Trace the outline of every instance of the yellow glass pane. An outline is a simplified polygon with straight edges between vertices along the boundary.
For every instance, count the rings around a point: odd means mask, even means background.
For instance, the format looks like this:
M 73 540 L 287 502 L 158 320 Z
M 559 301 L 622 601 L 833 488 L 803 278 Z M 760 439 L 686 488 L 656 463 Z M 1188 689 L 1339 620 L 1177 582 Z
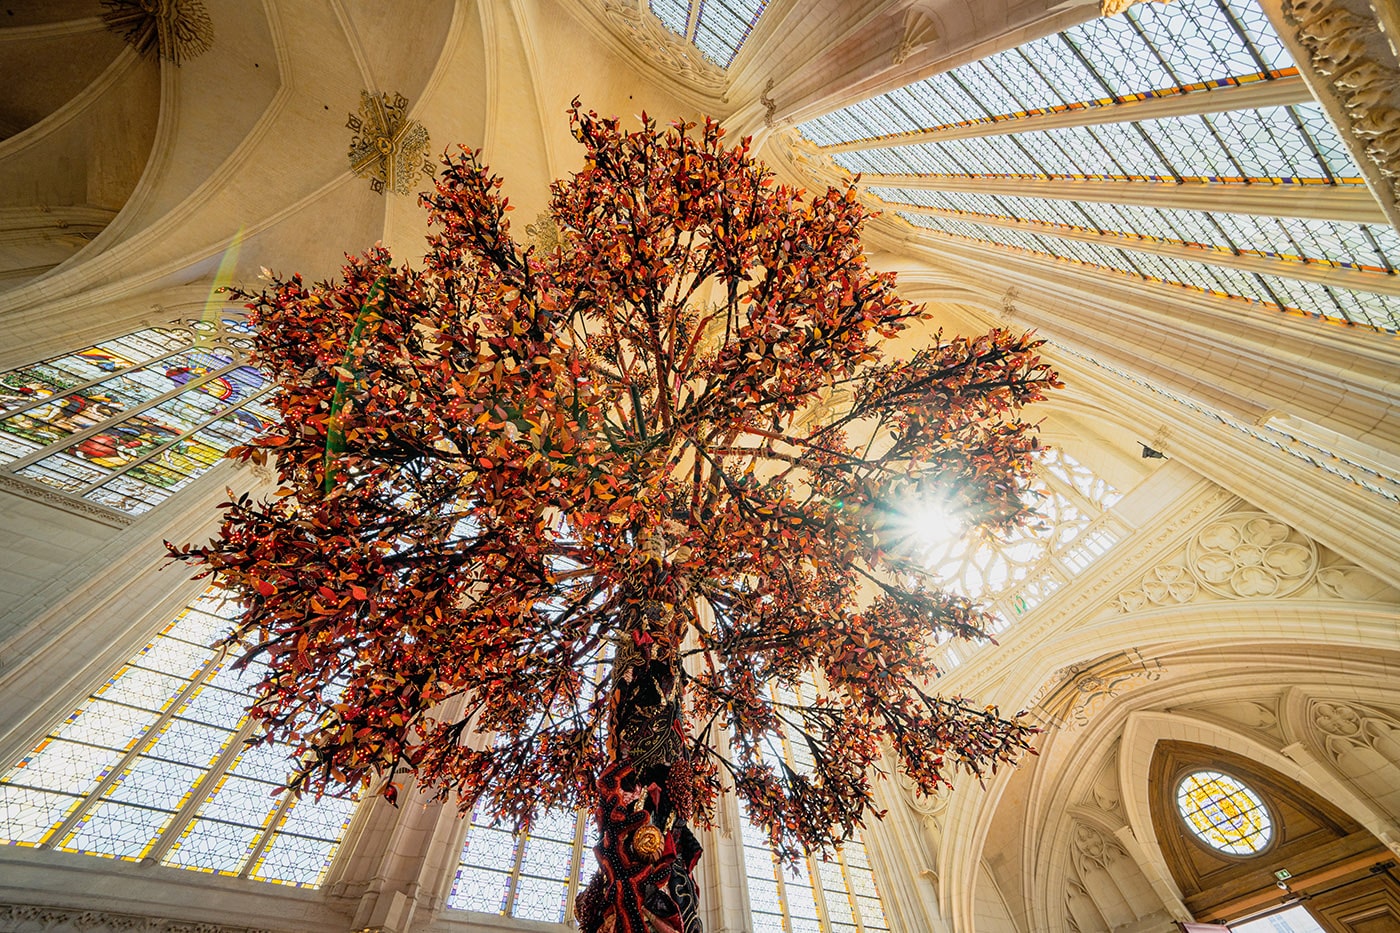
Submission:
M 1272 837 L 1272 820 L 1262 799 L 1246 785 L 1231 776 L 1216 771 L 1199 771 L 1186 776 L 1177 787 L 1177 802 L 1180 815 L 1197 837 L 1215 849 L 1232 855 L 1252 855 L 1267 847 Z

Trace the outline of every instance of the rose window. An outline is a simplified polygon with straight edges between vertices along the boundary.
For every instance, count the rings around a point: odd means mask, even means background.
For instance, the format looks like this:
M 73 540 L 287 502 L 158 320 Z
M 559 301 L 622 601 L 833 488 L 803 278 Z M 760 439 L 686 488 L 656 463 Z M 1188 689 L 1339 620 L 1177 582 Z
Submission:
M 1177 787 L 1177 804 L 1180 815 L 1196 837 L 1214 849 L 1230 855 L 1245 856 L 1261 852 L 1268 846 L 1273 836 L 1272 820 L 1264 803 L 1257 793 L 1237 779 L 1217 771 L 1201 770 L 1187 775 Z

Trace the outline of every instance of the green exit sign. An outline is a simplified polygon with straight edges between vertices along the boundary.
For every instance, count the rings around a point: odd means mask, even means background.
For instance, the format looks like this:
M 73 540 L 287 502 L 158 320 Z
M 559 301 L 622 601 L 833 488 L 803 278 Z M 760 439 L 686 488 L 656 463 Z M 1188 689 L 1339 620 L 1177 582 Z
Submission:
M 1286 869 L 1280 869 L 1274 872 L 1274 877 L 1280 881 L 1284 881 L 1292 877 L 1291 872 Z

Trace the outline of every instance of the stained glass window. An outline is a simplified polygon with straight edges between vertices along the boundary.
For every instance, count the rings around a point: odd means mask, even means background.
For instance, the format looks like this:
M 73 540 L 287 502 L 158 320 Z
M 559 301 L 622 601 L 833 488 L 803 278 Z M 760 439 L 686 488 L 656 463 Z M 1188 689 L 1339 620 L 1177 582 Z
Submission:
M 187 606 L 20 760 L 0 775 L 0 844 L 40 847 L 134 861 L 151 858 L 169 866 L 306 887 L 320 885 L 351 818 L 353 799 L 298 800 L 278 787 L 286 779 L 288 748 L 274 745 L 246 746 L 256 726 L 245 710 L 252 686 L 263 677 L 259 664 L 235 672 L 227 650 L 208 647 L 227 632 L 238 608 L 211 588 Z
M 538 818 L 527 834 L 517 835 L 482 818 L 479 809 L 473 815 L 448 901 L 449 907 L 559 924 L 572 915 L 574 900 L 580 888 L 580 876 L 592 876 L 591 850 L 596 841 L 591 821 L 585 815 L 552 810 Z
M 1250 855 L 1263 851 L 1269 844 L 1273 835 L 1273 824 L 1268 809 L 1258 794 L 1236 778 L 1217 771 L 1203 770 L 1188 774 L 1177 786 L 1177 804 L 1180 815 L 1194 834 L 1208 845 L 1224 853 L 1235 855 Z
M 239 317 L 225 317 L 150 328 L 0 375 L 0 469 L 124 512 L 143 513 L 180 490 L 220 460 L 229 448 L 246 442 L 269 425 L 276 415 L 266 404 L 267 377 L 245 363 L 251 346 L 249 325 Z
M 950 590 L 986 602 L 997 621 L 992 634 L 1005 630 L 1013 621 L 1031 611 L 1126 537 L 1128 529 L 1109 511 L 1122 497 L 1112 485 L 1059 448 L 1047 447 L 1041 451 L 1041 468 L 1031 488 L 1039 520 L 1004 537 L 976 542 L 966 541 L 953 526 L 943 530 L 913 527 L 911 537 L 925 565 L 936 572 Z M 957 665 L 961 657 L 950 645 L 940 651 L 939 662 L 948 669 Z
M 1400 330 L 1400 302 L 1392 281 L 1400 252 L 1400 238 L 1387 224 L 1242 214 L 1250 205 L 1231 202 L 1231 189 L 1242 184 L 1284 192 L 1297 184 L 1366 190 L 1360 170 L 1319 104 L 1305 99 L 1252 109 L 1232 109 L 1211 98 L 1227 88 L 1295 78 L 1298 71 L 1256 0 L 1182 0 L 1173 4 L 1139 4 L 1118 17 L 1098 18 L 823 116 L 798 127 L 807 138 L 832 150 L 835 163 L 872 181 L 871 193 L 894 206 L 899 216 L 923 231 L 990 244 L 1292 312 L 1337 319 L 1389 331 Z M 1126 183 L 1194 184 L 1219 198 L 1220 210 L 1176 210 L 1132 205 L 1134 187 Z M 1176 95 L 1194 95 L 1205 112 L 1134 120 L 1130 109 L 1115 121 L 1113 107 Z M 1122 182 L 1122 203 L 1081 202 L 1068 184 L 1059 198 L 1059 181 Z M 1090 110 L 1102 111 L 1096 124 L 1036 130 L 1027 118 Z M 963 190 L 927 190 L 907 177 L 927 177 L 929 189 L 956 179 L 1010 182 L 994 194 Z M 1015 180 L 1036 181 L 1037 197 L 1015 195 Z M 1310 266 L 1345 270 L 1324 283 Z M 879 185 L 881 176 L 903 176 L 901 184 Z M 1256 261 L 1243 270 L 1235 256 Z
M 741 829 L 753 933 L 854 933 L 861 930 L 880 933 L 890 930 L 863 840 L 857 837 L 846 842 L 834 856 L 809 855 L 797 869 L 781 863 L 760 830 L 752 826 L 741 802 Z M 767 754 L 780 759 L 800 774 L 812 771 L 811 753 L 802 745 L 785 741 L 774 743 Z M 774 695 L 785 703 L 802 703 L 804 687 L 778 689 Z
M 691 41 L 708 60 L 723 68 L 730 65 L 766 7 L 769 0 L 650 0 L 650 9 L 669 30 Z

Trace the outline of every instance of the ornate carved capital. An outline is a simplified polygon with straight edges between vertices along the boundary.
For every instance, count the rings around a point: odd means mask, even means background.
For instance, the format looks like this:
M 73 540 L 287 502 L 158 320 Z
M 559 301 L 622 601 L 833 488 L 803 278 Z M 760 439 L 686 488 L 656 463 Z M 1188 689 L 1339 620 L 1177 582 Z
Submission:
M 1400 198 L 1400 63 L 1389 40 L 1379 27 L 1373 9 L 1362 0 L 1283 0 L 1284 16 L 1293 27 L 1295 40 L 1306 50 L 1312 68 L 1326 79 L 1350 126 L 1340 127 L 1358 139 L 1364 152 L 1384 179 L 1394 209 Z

